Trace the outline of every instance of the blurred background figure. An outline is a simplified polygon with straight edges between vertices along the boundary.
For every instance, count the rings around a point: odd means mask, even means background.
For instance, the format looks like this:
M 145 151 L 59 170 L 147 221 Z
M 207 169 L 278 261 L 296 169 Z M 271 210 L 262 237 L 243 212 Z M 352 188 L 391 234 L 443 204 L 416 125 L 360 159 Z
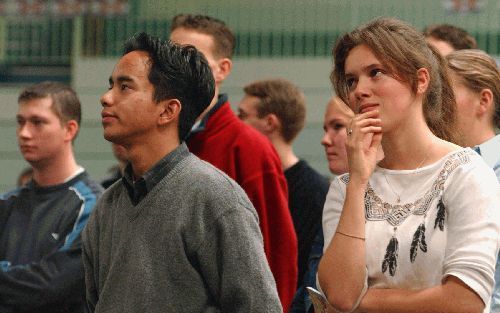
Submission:
M 436 24 L 428 26 L 424 29 L 424 34 L 428 43 L 435 47 L 439 51 L 441 55 L 445 56 L 453 51 L 463 49 L 477 49 L 477 44 L 475 38 L 472 36 L 465 30 L 459 27 L 449 24 Z
M 20 13 L 24 15 L 34 15 L 43 13 L 47 8 L 47 1 L 39 0 L 18 0 L 17 3 Z M 4 2 L 6 1 L 1 1 Z
M 447 4 L 447 5 L 452 12 L 458 13 L 473 12 L 477 12 L 480 8 L 478 4 L 478 0 L 451 0 L 449 4 Z
M 495 128 L 500 128 L 500 75 L 497 64 L 493 58 L 481 50 L 471 50 L 467 49 L 453 52 L 446 56 L 449 65 L 452 84 L 457 104 L 457 125 L 466 146 L 474 148 L 483 158 L 486 163 L 495 170 L 496 177 L 500 181 L 500 135 L 495 135 Z M 500 312 L 500 259 L 497 258 L 495 277 L 495 286 L 491 306 L 491 312 Z
M 336 175 L 340 175 L 346 173 L 348 170 L 348 165 L 347 154 L 345 146 L 347 137 L 346 128 L 354 116 L 353 111 L 338 97 L 336 96 L 331 98 L 327 105 L 323 127 L 325 133 L 320 143 L 324 146 L 326 158 L 327 158 L 330 172 Z
M 324 133 L 320 143 L 324 146 L 325 155 L 328 162 L 330 172 L 335 175 L 340 175 L 348 172 L 348 163 L 345 142 L 346 144 L 347 134 L 346 129 L 354 115 L 351 109 L 339 98 L 334 96 L 328 102 L 324 116 L 324 121 L 323 125 Z M 311 309 L 312 304 L 305 287 L 311 287 L 316 288 L 316 275 L 319 262 L 323 253 L 324 239 L 321 225 L 316 234 L 308 259 L 308 267 L 303 279 L 303 283 L 298 288 L 292 304 L 291 313 L 307 313 Z M 322 199 L 324 204 L 326 196 Z
M 126 153 L 126 149 L 122 146 L 114 143 L 112 143 L 112 150 L 113 154 L 118 162 L 118 164 L 114 165 L 108 171 L 108 176 L 101 181 L 101 185 L 106 189 L 114 183 L 122 178 L 123 172 L 127 163 Z
M 323 206 L 329 184 L 327 178 L 318 173 L 304 160 L 300 160 L 293 151 L 293 143 L 304 126 L 306 115 L 306 102 L 302 91 L 290 81 L 283 79 L 270 79 L 252 82 L 244 87 L 245 95 L 238 105 L 238 115 L 241 120 L 253 127 L 266 136 L 271 142 L 279 155 L 288 186 L 288 199 L 290 212 L 292 217 L 298 241 L 298 285 L 302 285 L 302 278 L 307 268 L 307 261 L 314 238 L 320 227 Z
M 465 146 L 472 147 L 478 146 L 479 152 L 483 157 L 488 165 L 492 168 L 500 159 L 500 135 L 495 135 L 495 128 L 500 126 L 500 76 L 497 65 L 494 59 L 484 52 L 480 50 L 459 50 L 453 52 L 446 57 L 450 68 L 451 80 L 457 104 L 457 125 L 463 140 Z

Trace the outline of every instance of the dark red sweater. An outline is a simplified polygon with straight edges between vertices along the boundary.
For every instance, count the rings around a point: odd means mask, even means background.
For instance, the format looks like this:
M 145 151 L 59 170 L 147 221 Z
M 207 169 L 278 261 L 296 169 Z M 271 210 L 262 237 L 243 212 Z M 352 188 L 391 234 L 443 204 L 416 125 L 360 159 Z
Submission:
M 257 131 L 239 120 L 233 112 L 227 101 L 209 116 L 203 131 L 195 133 L 187 140 L 190 151 L 202 159 L 214 165 L 236 181 L 245 191 L 256 209 L 259 216 L 265 251 L 270 267 L 276 281 L 278 292 L 284 311 L 287 313 L 295 292 L 297 281 L 297 241 L 292 220 L 288 206 L 287 185 L 281 166 L 280 160 L 270 141 Z M 227 100 L 226 96 L 219 100 Z

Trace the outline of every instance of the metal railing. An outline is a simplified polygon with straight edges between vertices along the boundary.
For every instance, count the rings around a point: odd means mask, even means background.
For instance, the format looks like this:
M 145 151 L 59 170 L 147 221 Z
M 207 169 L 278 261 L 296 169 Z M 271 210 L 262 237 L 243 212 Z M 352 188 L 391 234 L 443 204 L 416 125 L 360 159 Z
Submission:
M 27 18 L 15 17 L 7 17 L 2 20 L 0 30 L 2 33 L 0 37 L 1 42 L 0 57 L 4 64 L 27 65 L 58 65 L 69 64 L 72 51 L 73 25 L 73 18 L 35 17 Z
M 119 55 L 125 40 L 136 32 L 145 31 L 164 38 L 168 36 L 171 16 L 188 9 L 192 12 L 200 11 L 224 19 L 235 32 L 237 39 L 236 56 L 243 57 L 321 57 L 330 56 L 333 43 L 340 34 L 376 16 L 396 16 L 407 21 L 420 28 L 431 23 L 449 23 L 458 25 L 466 29 L 475 36 L 480 48 L 493 55 L 500 55 L 500 8 L 495 1 L 477 1 L 480 6 L 477 12 L 448 12 L 444 7 L 445 1 L 426 0 L 418 1 L 361 0 L 337 1 L 314 0 L 238 1 L 223 1 L 225 5 L 219 6 L 214 3 L 202 4 L 193 0 L 172 0 L 167 7 L 152 7 L 154 0 L 145 0 L 139 5 L 131 0 L 132 11 L 126 16 L 109 17 L 89 15 L 74 17 L 38 16 L 33 17 L 5 16 L 0 18 L 0 65 L 63 65 L 70 66 L 72 54 L 90 57 L 109 57 Z M 82 50 L 73 52 L 75 38 L 81 41 L 77 45 Z M 76 22 L 81 23 L 82 27 L 74 28 Z

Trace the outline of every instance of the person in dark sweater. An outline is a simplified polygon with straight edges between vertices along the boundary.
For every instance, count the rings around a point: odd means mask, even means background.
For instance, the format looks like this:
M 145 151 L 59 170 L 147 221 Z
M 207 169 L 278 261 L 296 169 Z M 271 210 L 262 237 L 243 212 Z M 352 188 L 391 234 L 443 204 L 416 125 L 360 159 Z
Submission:
M 269 79 L 252 82 L 244 87 L 245 95 L 238 105 L 238 115 L 241 120 L 256 129 L 268 138 L 278 152 L 287 182 L 289 191 L 289 207 L 298 240 L 298 285 L 302 285 L 302 278 L 307 268 L 307 261 L 315 235 L 320 229 L 323 204 L 325 200 L 329 184 L 328 179 L 317 172 L 304 160 L 299 160 L 293 150 L 293 143 L 304 126 L 306 114 L 306 108 L 305 97 L 298 87 L 284 79 Z
M 282 311 L 273 277 L 266 260 L 256 211 L 242 189 L 231 179 L 219 170 L 190 153 L 183 141 L 197 118 L 206 108 L 214 96 L 214 79 L 206 59 L 192 46 L 181 46 L 141 33 L 127 42 L 124 53 L 116 65 L 110 78 L 110 88 L 101 98 L 104 139 L 125 147 L 128 163 L 122 181 L 114 184 L 106 190 L 96 207 L 83 234 L 83 244 L 87 303 L 90 312 L 268 312 L 277 313 Z
M 71 312 L 78 313 L 84 311 L 84 285 L 83 266 L 81 258 L 81 232 L 84 227 L 102 189 L 97 183 L 91 180 L 83 168 L 76 163 L 73 150 L 73 142 L 78 132 L 81 118 L 81 107 L 77 95 L 69 86 L 54 82 L 44 82 L 27 87 L 18 97 L 19 109 L 17 115 L 17 133 L 19 148 L 24 158 L 32 167 L 32 176 L 27 183 L 0 197 L 0 313 L 48 312 L 55 313 Z

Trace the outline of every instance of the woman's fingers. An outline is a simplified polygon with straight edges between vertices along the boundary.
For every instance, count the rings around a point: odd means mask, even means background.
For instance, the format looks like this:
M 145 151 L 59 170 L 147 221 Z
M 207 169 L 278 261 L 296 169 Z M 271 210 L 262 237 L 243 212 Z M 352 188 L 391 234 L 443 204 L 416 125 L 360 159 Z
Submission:
M 350 171 L 351 175 L 357 175 L 367 180 L 372 173 L 376 163 L 376 153 L 381 142 L 382 134 L 382 124 L 378 110 L 373 110 L 356 115 L 352 120 L 347 130 L 348 138 L 346 145 L 348 156 Z
M 377 118 L 368 118 L 360 120 L 353 119 L 348 129 L 347 128 L 348 142 L 351 147 L 357 144 L 355 143 L 366 142 L 367 140 L 371 140 L 371 135 L 383 132 L 382 131 L 381 120 Z M 368 146 L 372 145 L 368 142 Z
M 382 127 L 380 126 L 367 126 L 362 128 L 361 127 L 360 131 L 362 134 L 373 133 L 381 133 L 382 131 Z
M 366 133 L 370 131 L 370 130 L 374 130 L 375 132 L 379 132 L 381 128 L 381 121 L 379 117 L 378 119 L 379 114 L 378 110 L 374 110 L 366 112 L 357 115 L 352 119 L 347 131 L 348 136 L 351 136 L 356 133 L 360 130 L 364 128 L 366 129 L 361 133 Z M 370 126 L 380 127 L 378 128 L 365 128 Z

